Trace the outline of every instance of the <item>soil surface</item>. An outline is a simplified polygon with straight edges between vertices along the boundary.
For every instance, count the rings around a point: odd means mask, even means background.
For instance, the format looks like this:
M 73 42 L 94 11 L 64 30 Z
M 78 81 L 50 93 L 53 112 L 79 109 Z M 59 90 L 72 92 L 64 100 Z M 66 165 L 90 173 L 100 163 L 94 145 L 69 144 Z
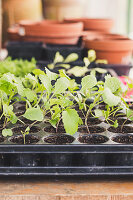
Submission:
M 124 126 L 122 130 L 121 131 L 121 126 L 116 127 L 118 128 L 112 127 L 111 127 L 107 130 L 114 133 L 120 133 L 124 134 L 129 133 L 133 133 L 133 127 L 131 126 Z
M 19 112 L 15 113 L 17 117 L 18 117 L 24 114 L 26 112 L 23 111 L 21 112 Z
M 47 143 L 56 144 L 67 144 L 71 143 L 76 139 L 74 137 L 69 135 L 63 134 L 53 134 L 55 135 L 51 135 L 45 138 L 44 137 L 44 141 Z
M 33 124 L 35 121 L 32 121 L 22 117 L 21 120 L 22 120 L 22 122 L 20 121 L 17 122 L 17 124 L 21 124 L 22 125 L 23 123 L 28 125 Z M 41 123 L 38 121 L 35 124 Z M 24 122 L 22 123 L 22 122 Z
M 44 128 L 44 131 L 50 133 L 56 133 L 56 129 L 55 128 L 51 126 L 48 126 Z M 57 130 L 57 133 L 66 133 L 66 132 L 63 126 L 59 126 Z
M 113 136 L 112 141 L 119 143 L 132 144 L 133 144 L 133 135 L 122 135 L 114 137 Z
M 101 133 L 105 131 L 106 130 L 102 127 L 96 126 L 90 127 L 92 126 L 88 126 L 90 132 L 91 134 L 95 133 L 93 134 L 97 133 Z M 85 126 L 84 127 L 80 127 L 78 130 L 78 132 L 83 133 L 87 133 L 88 135 L 87 128 Z
M 25 105 L 21 105 L 23 106 L 18 106 L 17 109 L 19 111 L 26 111 L 26 109 Z
M 3 140 L 5 140 L 3 136 L 0 136 L 0 143 L 3 142 L 5 141 Z
M 27 144 L 31 144 L 36 143 L 40 140 L 39 139 L 37 136 L 31 135 L 26 135 L 25 138 L 25 143 Z M 16 136 L 12 136 L 10 139 L 11 142 L 19 144 L 24 144 L 24 139 L 22 135 L 18 135 Z
M 79 117 L 84 118 L 85 118 L 85 117 L 82 112 L 81 110 L 79 111 L 78 112 Z M 93 117 L 93 114 L 95 117 L 95 113 L 93 112 L 89 114 L 89 117 Z M 86 113 L 85 112 L 85 114 L 86 114 Z
M 94 125 L 100 124 L 102 121 L 97 118 L 91 117 L 89 117 L 87 121 L 89 126 Z
M 117 120 L 119 125 L 123 125 L 124 122 L 125 125 L 130 124 L 133 122 L 131 120 L 127 120 L 124 118 L 115 118 L 111 117 L 110 119 L 114 121 L 115 123 L 115 120 Z M 112 122 L 108 120 L 111 125 L 114 123 Z M 107 123 L 106 120 L 105 123 Z
M 126 117 L 126 114 L 122 112 L 119 111 L 115 113 L 115 115 L 112 114 L 110 117 L 114 117 L 114 116 L 118 118 L 121 117 Z
M 21 133 L 22 130 L 24 132 L 27 127 L 28 126 L 18 126 L 20 127 L 16 127 L 11 130 L 15 133 L 19 133 L 17 134 Z M 41 129 L 40 128 L 36 126 L 32 126 L 29 132 L 32 133 L 36 133 L 40 131 Z
M 78 139 L 80 143 L 94 144 L 98 144 L 107 142 L 107 141 L 110 139 L 105 136 L 96 134 L 88 134 L 86 135 L 81 135 Z

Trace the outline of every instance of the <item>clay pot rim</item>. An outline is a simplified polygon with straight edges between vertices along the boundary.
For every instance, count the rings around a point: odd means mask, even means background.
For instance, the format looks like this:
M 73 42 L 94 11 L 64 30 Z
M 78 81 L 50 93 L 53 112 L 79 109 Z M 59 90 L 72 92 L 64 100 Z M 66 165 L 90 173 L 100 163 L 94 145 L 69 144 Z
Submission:
M 86 39 L 84 40 L 85 44 L 85 47 L 94 48 L 95 50 L 112 51 L 132 51 L 133 49 L 133 40 L 128 39 L 130 38 L 122 39 L 124 38 L 118 39 L 107 39 L 109 38 L 102 40 L 90 40 Z
M 53 35 L 45 36 L 41 36 L 37 37 L 39 36 L 35 36 L 25 35 L 27 36 L 23 36 L 22 38 L 26 38 L 35 39 L 43 39 L 41 40 L 46 39 L 62 39 L 60 40 L 65 39 L 71 39 L 74 38 L 72 39 L 76 38 L 75 39 L 80 35 L 73 35 L 75 36 L 69 35 L 70 36 L 66 35 L 68 36 L 61 35 L 63 36 L 57 36 Z
M 113 23 L 113 19 L 109 18 L 69 18 L 71 19 L 67 18 L 63 20 L 65 21 L 69 21 L 67 22 L 72 21 L 78 21 L 87 22 L 85 21 L 91 22 L 89 21 L 93 22 L 91 21 L 96 22 L 97 21 L 98 22 L 102 22 L 100 21 L 105 22 L 109 22 L 109 21 Z
M 62 22 L 55 20 L 51 20 L 37 21 L 36 22 L 28 20 L 23 20 L 19 22 L 20 27 L 23 26 L 36 26 L 40 27 L 39 26 L 41 27 L 46 26 L 50 27 L 53 26 L 51 27 L 55 26 L 60 28 L 62 25 L 62 27 L 67 26 L 71 27 L 69 26 L 76 27 L 74 26 L 78 27 L 76 26 L 82 27 L 83 30 L 83 23 L 81 22 L 69 22 L 71 23 L 67 22 Z

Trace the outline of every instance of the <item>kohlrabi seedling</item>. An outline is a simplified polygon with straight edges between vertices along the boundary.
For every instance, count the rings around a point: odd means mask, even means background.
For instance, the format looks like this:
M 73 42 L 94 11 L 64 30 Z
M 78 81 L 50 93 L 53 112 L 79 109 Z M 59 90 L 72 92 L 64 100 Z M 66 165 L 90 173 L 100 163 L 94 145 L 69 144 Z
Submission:
M 69 55 L 65 58 L 58 52 L 55 54 L 55 57 L 53 63 L 49 64 L 48 65 L 47 67 L 52 70 L 53 69 L 59 67 L 61 67 L 67 70 L 68 69 L 70 68 L 70 64 L 69 63 L 76 61 L 78 58 L 78 54 L 74 53 L 73 53 Z
M 96 52 L 93 50 L 89 50 L 88 53 L 88 57 L 84 57 L 83 62 L 84 60 L 84 66 L 75 66 L 72 68 L 67 70 L 67 74 L 70 75 L 72 74 L 73 75 L 77 77 L 81 77 L 85 76 L 85 75 L 90 73 L 90 74 L 95 76 L 97 72 L 103 74 L 103 73 L 107 73 L 107 70 L 106 69 L 98 68 L 89 68 L 89 67 L 92 62 L 101 63 L 107 64 L 107 61 L 105 60 L 96 60 Z

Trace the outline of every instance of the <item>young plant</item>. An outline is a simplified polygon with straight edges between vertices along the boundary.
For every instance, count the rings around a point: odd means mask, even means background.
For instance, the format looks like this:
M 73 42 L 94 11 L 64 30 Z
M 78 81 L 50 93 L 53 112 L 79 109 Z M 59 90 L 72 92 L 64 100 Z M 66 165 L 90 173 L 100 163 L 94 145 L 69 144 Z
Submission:
M 105 117 L 105 119 L 108 123 L 109 121 L 109 116 L 121 109 L 121 104 L 124 103 L 121 93 L 121 87 L 120 82 L 117 78 L 109 76 L 108 74 L 105 78 L 105 82 L 99 81 L 98 83 L 94 75 L 89 75 L 82 78 L 81 84 L 81 88 L 78 92 L 78 94 L 75 98 L 76 102 L 78 103 L 79 107 L 82 111 L 85 117 L 85 125 L 87 129 L 87 132 L 90 133 L 88 126 L 88 118 L 90 114 L 94 111 L 95 115 L 92 116 L 96 117 Z M 103 102 L 104 102 L 106 110 L 101 110 L 96 107 Z M 87 99 L 91 99 L 93 102 L 94 103 L 86 104 Z M 113 126 L 117 127 L 118 126 L 117 119 L 113 124 Z
M 58 75 L 50 71 L 46 68 L 46 74 L 41 72 L 42 71 L 34 71 L 39 78 L 41 82 L 45 89 L 41 94 L 42 105 L 41 109 L 43 113 L 44 117 L 44 121 L 45 120 L 49 121 L 52 126 L 56 128 L 57 132 L 58 131 L 58 127 L 61 120 L 62 120 L 65 129 L 67 133 L 72 134 L 76 132 L 78 128 L 78 124 L 80 123 L 80 119 L 78 115 L 76 110 L 72 109 L 73 102 L 70 98 L 70 93 L 74 93 L 77 86 L 74 80 L 72 80 L 66 75 L 64 71 L 60 70 L 60 75 Z M 49 111 L 51 114 L 51 118 L 49 119 L 45 117 L 46 116 Z M 70 125 L 73 124 L 73 126 Z
M 88 57 L 84 57 L 83 62 L 84 60 L 84 66 L 80 67 L 82 66 L 74 66 L 73 68 L 69 69 L 68 69 L 66 73 L 69 75 L 73 75 L 77 77 L 81 77 L 85 76 L 85 75 L 90 73 L 90 74 L 95 76 L 97 72 L 101 74 L 106 73 L 107 73 L 107 70 L 106 69 L 98 68 L 90 68 L 91 64 L 91 63 L 95 62 L 98 63 L 102 63 L 107 64 L 107 61 L 105 60 L 96 60 L 96 52 L 93 50 L 89 50 L 88 53 Z
M 12 60 L 11 57 L 6 58 L 4 61 L 0 61 L 0 74 L 2 75 L 6 73 L 10 73 L 15 75 L 17 77 L 23 77 L 27 74 L 32 72 L 32 70 L 36 68 L 36 62 L 34 58 L 31 59 L 31 61 L 19 59 Z
M 72 53 L 65 58 L 58 52 L 55 54 L 55 57 L 53 63 L 49 64 L 48 65 L 47 67 L 51 70 L 52 70 L 58 67 L 61 67 L 67 70 L 68 69 L 70 68 L 70 64 L 69 63 L 76 61 L 78 58 L 78 54 L 74 53 Z

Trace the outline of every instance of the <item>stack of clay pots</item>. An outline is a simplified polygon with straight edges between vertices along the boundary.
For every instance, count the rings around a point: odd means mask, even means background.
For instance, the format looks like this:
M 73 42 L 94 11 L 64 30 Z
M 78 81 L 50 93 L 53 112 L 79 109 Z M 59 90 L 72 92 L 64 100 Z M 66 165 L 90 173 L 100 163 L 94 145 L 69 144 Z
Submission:
M 80 19 L 70 19 L 65 21 L 70 22 L 83 22 L 84 26 L 84 36 L 83 41 L 84 39 L 84 44 L 85 48 L 89 49 L 93 49 L 96 51 L 98 60 L 99 59 L 105 59 L 107 60 L 109 64 L 123 64 L 125 65 L 130 63 L 132 55 L 133 49 L 133 41 L 126 37 L 118 34 L 111 34 L 110 32 L 113 26 L 113 21 L 110 19 L 92 19 L 82 18 Z
M 34 41 L 40 41 L 46 44 L 67 45 L 77 45 L 78 41 L 82 36 L 83 45 L 87 50 L 91 49 L 95 50 L 97 55 L 97 59 L 103 59 L 107 60 L 109 64 L 117 64 L 128 65 L 131 61 L 132 54 L 133 50 L 133 41 L 126 37 L 118 34 L 111 34 L 111 30 L 113 26 L 113 20 L 109 19 L 96 19 L 82 18 L 80 19 L 66 19 L 61 22 L 53 20 L 43 20 L 38 22 L 30 21 L 25 20 L 20 22 L 16 27 L 8 29 L 9 36 L 10 40 L 29 41 L 29 42 Z
M 20 21 L 19 26 L 18 35 L 20 35 L 22 41 L 40 41 L 44 43 L 57 44 L 70 44 L 74 45 L 77 44 L 78 41 L 81 36 L 82 36 L 83 32 L 83 23 L 81 22 L 70 22 L 72 23 L 65 22 L 61 22 L 50 20 L 45 20 L 38 22 L 29 21 L 25 20 L 26 21 Z M 11 30 L 8 30 L 10 37 L 12 33 Z M 16 34 L 15 30 L 14 31 Z

